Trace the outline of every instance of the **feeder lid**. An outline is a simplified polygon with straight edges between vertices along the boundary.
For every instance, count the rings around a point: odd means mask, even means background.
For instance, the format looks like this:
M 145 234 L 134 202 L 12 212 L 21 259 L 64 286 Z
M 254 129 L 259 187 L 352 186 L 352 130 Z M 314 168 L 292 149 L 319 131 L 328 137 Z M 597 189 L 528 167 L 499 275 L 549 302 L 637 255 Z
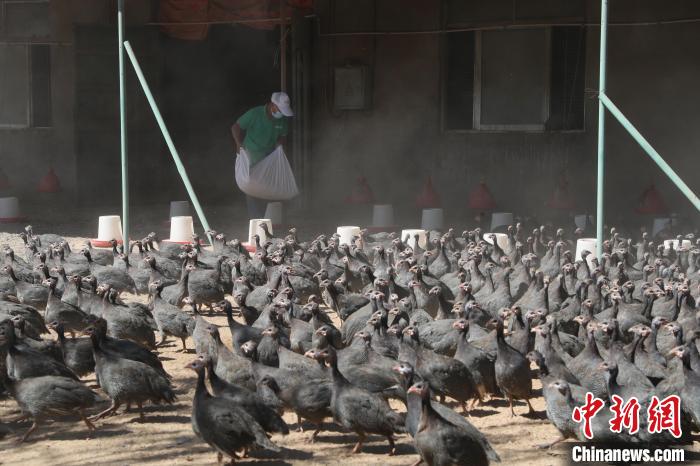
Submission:
M 426 181 L 420 194 L 416 199 L 416 207 L 424 209 L 425 208 L 437 208 L 441 206 L 440 198 L 438 194 L 433 187 L 432 176 L 429 176 Z
M 640 205 L 636 209 L 637 213 L 642 214 L 664 214 L 668 213 L 668 209 L 664 200 L 656 188 L 654 184 L 653 184 L 646 188 L 643 192 L 640 199 Z
M 486 183 L 482 181 L 477 186 L 469 195 L 468 200 L 468 206 L 470 209 L 481 210 L 490 210 L 496 207 L 495 201 Z
M 48 172 L 40 181 L 37 188 L 37 191 L 45 193 L 55 193 L 61 191 L 60 181 L 54 170 L 52 166 Z
M 366 179 L 364 176 L 360 176 L 357 180 L 357 184 L 352 190 L 351 194 L 345 198 L 345 203 L 350 204 L 374 204 L 374 197 L 373 192 Z

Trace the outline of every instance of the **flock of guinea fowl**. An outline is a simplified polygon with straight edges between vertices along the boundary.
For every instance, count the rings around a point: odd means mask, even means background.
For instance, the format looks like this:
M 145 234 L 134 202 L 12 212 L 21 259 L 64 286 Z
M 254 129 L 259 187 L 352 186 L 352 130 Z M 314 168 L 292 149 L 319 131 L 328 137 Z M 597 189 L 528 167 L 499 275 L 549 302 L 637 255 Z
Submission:
M 282 413 L 295 413 L 299 429 L 305 421 L 315 426 L 309 440 L 314 441 L 329 420 L 358 436 L 352 453 L 360 453 L 369 434 L 387 438 L 389 455 L 395 453 L 395 435 L 408 433 L 421 461 L 428 465 L 484 465 L 501 460 L 487 439 L 469 420 L 469 410 L 496 398 L 506 399 L 514 416 L 517 401 L 525 402 L 531 414 L 532 379 L 540 377 L 547 417 L 562 435 L 544 448 L 566 439 L 589 441 L 571 415 L 589 391 L 609 406 L 613 396 L 638 399 L 645 410 L 653 399 L 675 394 L 681 398 L 683 435 L 652 434 L 644 427 L 636 433 L 610 433 L 610 413 L 604 410 L 593 421 L 594 441 L 624 443 L 688 443 L 690 431 L 700 428 L 700 356 L 695 342 L 700 334 L 699 289 L 700 253 L 692 233 L 666 243 L 645 233 L 634 239 L 612 229 L 599 259 L 586 250 L 575 259 L 576 241 L 584 232 L 542 227 L 527 230 L 520 224 L 507 227 L 505 243 L 479 231 L 430 231 L 427 240 L 363 231 L 349 244 L 340 244 L 338 234 L 301 239 L 293 227 L 283 239 L 267 232 L 264 242 L 256 235 L 254 252 L 221 233 L 209 232 L 213 245 L 205 248 L 197 235 L 189 245 L 159 242 L 153 232 L 125 249 L 114 240 L 111 248 L 73 250 L 65 239 L 55 234 L 36 234 L 29 225 L 22 234 L 24 252 L 3 246 L 5 264 L 0 275 L 0 396 L 13 398 L 31 425 L 18 440 L 24 442 L 49 418 L 79 418 L 92 431 L 107 416 L 118 416 L 120 408 L 137 409 L 142 420 L 144 403 L 172 403 L 177 395 L 158 355 L 158 348 L 171 338 L 195 354 L 186 366 L 197 379 L 190 420 L 195 434 L 231 462 L 261 448 L 279 453 L 274 437 L 290 432 Z M 206 321 L 207 313 L 227 316 L 228 329 Z M 84 379 L 93 373 L 98 386 L 88 386 Z M 230 331 L 231 347 L 222 341 L 221 333 Z M 388 402 L 400 401 L 406 409 L 394 410 Z M 135 294 L 147 296 L 147 305 L 131 297 Z

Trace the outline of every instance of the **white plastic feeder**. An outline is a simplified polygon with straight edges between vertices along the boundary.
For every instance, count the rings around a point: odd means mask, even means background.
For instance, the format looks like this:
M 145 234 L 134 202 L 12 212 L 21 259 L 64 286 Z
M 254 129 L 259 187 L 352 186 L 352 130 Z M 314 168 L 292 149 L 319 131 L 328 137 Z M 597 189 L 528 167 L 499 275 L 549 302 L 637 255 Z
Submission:
M 170 229 L 170 237 L 166 242 L 179 243 L 189 243 L 193 240 L 194 230 L 193 218 L 190 216 L 176 216 L 171 218 Z
M 267 204 L 265 213 L 265 217 L 269 219 L 274 227 L 281 227 L 283 224 L 283 206 L 281 202 L 271 202 Z
M 496 212 L 492 214 L 491 227 L 490 229 L 493 231 L 500 227 L 504 226 L 508 226 L 513 224 L 513 219 L 514 217 L 512 213 L 504 212 Z
M 6 223 L 10 223 L 18 221 L 22 219 L 20 212 L 19 202 L 18 198 L 14 197 L 6 197 L 4 198 L 0 198 L 0 222 Z
M 97 238 L 91 241 L 93 246 L 98 247 L 111 247 L 110 241 L 114 239 L 119 243 L 123 243 L 122 226 L 120 216 L 116 215 L 111 215 L 107 216 L 100 216 L 98 223 L 98 233 Z
M 655 218 L 653 222 L 652 233 L 652 237 L 654 237 L 660 232 L 668 227 L 672 226 L 672 219 L 669 217 L 665 218 Z
M 581 260 L 581 255 L 583 250 L 587 250 L 591 252 L 591 254 L 587 256 L 587 260 L 589 267 L 593 267 L 592 259 L 596 257 L 596 252 L 597 242 L 596 238 L 581 238 L 577 240 L 576 249 L 575 260 Z
M 360 227 L 356 226 L 338 226 L 337 229 L 337 233 L 339 236 L 339 244 L 345 244 L 350 245 L 354 244 L 353 241 L 353 237 L 359 236 L 361 231 Z
M 169 218 L 178 217 L 190 216 L 191 212 L 190 205 L 188 201 L 171 201 L 170 206 L 170 213 Z
M 377 204 L 373 206 L 372 227 L 376 228 L 389 227 L 394 226 L 394 210 L 392 204 Z
M 442 208 L 432 208 L 428 209 L 423 209 L 422 214 L 422 220 L 421 225 L 422 229 L 429 231 L 432 230 L 441 230 L 443 227 L 444 216 Z
M 253 236 L 258 235 L 261 243 L 265 242 L 268 238 L 264 231 L 261 227 L 262 224 L 266 224 L 269 232 L 273 234 L 272 224 L 272 220 L 265 218 L 267 219 L 251 219 L 249 223 L 249 231 L 248 244 L 255 248 L 256 242 Z
M 504 250 L 508 250 L 510 248 L 508 240 L 508 235 L 503 233 L 483 233 L 483 240 L 490 244 L 494 244 L 491 238 L 492 234 L 496 236 L 496 241 L 499 247 Z
M 677 240 L 665 240 L 664 242 L 664 246 L 666 251 L 670 250 L 672 245 L 674 250 L 678 250 L 679 248 L 679 241 Z M 682 246 L 687 248 L 691 248 L 693 243 L 689 240 L 684 240 L 686 239 L 682 240 Z
M 427 244 L 427 232 L 423 229 L 408 229 L 406 230 L 402 230 L 401 235 L 401 239 L 406 242 L 407 245 L 414 249 L 416 248 L 416 243 L 415 236 L 418 235 L 418 244 L 421 248 L 425 249 Z

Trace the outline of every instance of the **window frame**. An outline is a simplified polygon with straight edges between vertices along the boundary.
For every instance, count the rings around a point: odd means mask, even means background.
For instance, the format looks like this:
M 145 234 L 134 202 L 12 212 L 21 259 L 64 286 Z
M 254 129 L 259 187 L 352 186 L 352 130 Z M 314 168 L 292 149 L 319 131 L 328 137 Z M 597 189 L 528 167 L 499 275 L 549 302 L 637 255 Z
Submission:
M 451 129 L 447 127 L 446 118 L 447 81 L 449 72 L 448 63 L 447 42 L 444 38 L 441 42 L 441 57 L 440 61 L 442 74 L 440 81 L 441 85 L 440 100 L 440 126 L 442 133 L 451 134 L 505 133 L 582 133 L 586 131 L 586 106 L 584 100 L 583 113 L 583 124 L 581 128 L 571 129 L 546 129 L 547 122 L 551 115 L 552 34 L 552 26 L 545 26 L 538 29 L 545 29 L 546 39 L 545 43 L 546 51 L 545 80 L 546 86 L 543 101 L 543 115 L 545 116 L 543 124 L 493 125 L 481 125 L 481 86 L 482 30 L 474 30 L 474 68 L 472 129 Z M 584 39 L 584 64 L 586 59 L 585 49 L 586 35 Z M 586 76 L 584 74 L 584 89 Z M 526 27 L 516 29 L 530 29 Z

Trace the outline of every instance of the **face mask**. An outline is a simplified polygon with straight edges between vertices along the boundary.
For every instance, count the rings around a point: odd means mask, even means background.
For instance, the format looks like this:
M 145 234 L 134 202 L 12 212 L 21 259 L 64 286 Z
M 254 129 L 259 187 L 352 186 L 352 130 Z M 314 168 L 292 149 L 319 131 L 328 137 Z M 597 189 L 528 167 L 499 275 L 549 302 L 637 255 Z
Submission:
M 279 119 L 283 117 L 283 114 L 281 112 L 277 111 L 276 112 L 272 112 L 272 116 L 277 119 Z

